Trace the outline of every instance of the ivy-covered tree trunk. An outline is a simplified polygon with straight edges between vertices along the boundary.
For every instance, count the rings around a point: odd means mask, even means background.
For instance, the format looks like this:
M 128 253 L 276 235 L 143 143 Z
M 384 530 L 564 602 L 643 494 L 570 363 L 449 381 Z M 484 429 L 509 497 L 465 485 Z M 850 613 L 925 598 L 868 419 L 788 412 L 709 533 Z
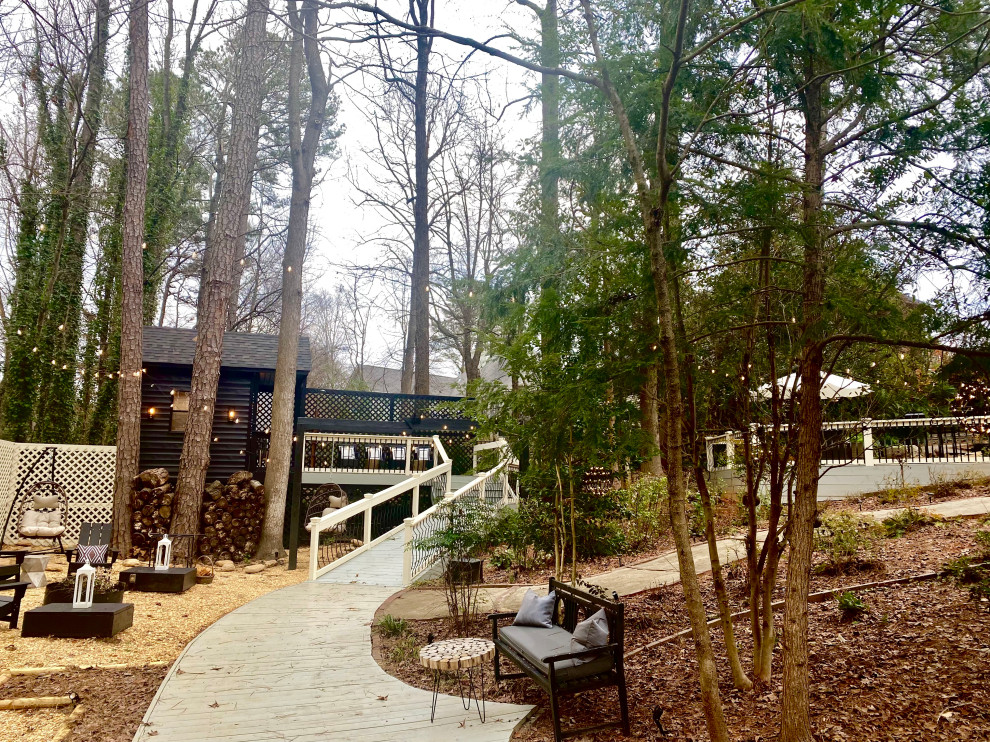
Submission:
M 72 442 L 76 431 L 76 404 L 77 400 L 75 379 L 80 335 L 84 277 L 83 268 L 92 208 L 92 192 L 97 143 L 101 127 L 106 70 L 110 12 L 109 0 L 97 0 L 92 50 L 84 114 L 81 121 L 81 133 L 75 144 L 77 153 L 70 169 L 63 238 L 52 271 L 48 322 L 42 324 L 39 357 L 40 364 L 39 383 L 41 387 L 35 439 L 45 442 Z M 66 146 L 74 140 L 70 132 L 65 141 Z
M 120 366 L 117 426 L 117 449 L 114 494 L 113 523 L 113 541 L 123 554 L 129 554 L 131 545 L 131 482 L 139 471 L 142 373 L 142 339 L 144 288 L 144 265 L 143 250 L 148 161 L 149 98 L 148 85 L 148 0 L 132 0 L 130 10 L 130 66 L 127 145 L 127 173 L 123 217 L 122 268 L 122 301 L 120 343 Z
M 222 349 L 242 215 L 247 207 L 258 146 L 258 118 L 263 93 L 264 49 L 269 0 L 248 0 L 237 70 L 236 98 L 231 127 L 230 144 L 225 164 L 223 188 L 212 230 L 210 246 L 206 256 L 206 283 L 201 288 L 200 312 L 190 394 L 190 403 L 176 487 L 177 501 L 172 530 L 184 533 L 197 533 L 205 477 L 210 458 L 210 447 L 217 386 L 219 381 Z

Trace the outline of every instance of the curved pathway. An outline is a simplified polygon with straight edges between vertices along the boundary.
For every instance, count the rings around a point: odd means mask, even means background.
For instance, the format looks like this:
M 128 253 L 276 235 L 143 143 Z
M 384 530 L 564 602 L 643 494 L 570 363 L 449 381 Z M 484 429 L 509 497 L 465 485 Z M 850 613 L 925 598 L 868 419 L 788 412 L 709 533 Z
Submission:
M 370 654 L 370 629 L 376 609 L 395 591 L 395 587 L 307 582 L 266 594 L 229 613 L 196 637 L 174 664 L 154 698 L 135 737 L 135 742 L 264 742 L 285 740 L 295 742 L 375 742 L 427 740 L 494 742 L 506 741 L 533 706 L 487 703 L 487 723 L 481 725 L 475 708 L 465 711 L 458 697 L 440 696 L 433 725 L 430 721 L 430 692 L 409 686 L 384 672 Z

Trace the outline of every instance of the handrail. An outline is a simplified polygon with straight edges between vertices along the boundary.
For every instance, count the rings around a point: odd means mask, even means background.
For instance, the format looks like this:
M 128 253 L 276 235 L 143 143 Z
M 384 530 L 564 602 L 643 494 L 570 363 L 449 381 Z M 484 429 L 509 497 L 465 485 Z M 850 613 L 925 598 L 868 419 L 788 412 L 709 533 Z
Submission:
M 403 527 L 401 524 L 375 539 L 371 538 L 371 515 L 373 508 L 409 491 L 414 492 L 414 509 L 415 511 L 419 486 L 444 475 L 449 479 L 452 465 L 449 461 L 374 494 L 366 494 L 362 500 L 347 505 L 327 515 L 310 519 L 310 565 L 309 576 L 311 580 L 359 554 L 398 532 Z M 321 533 L 335 528 L 350 518 L 364 513 L 364 537 L 361 546 L 321 568 L 318 566 L 320 547 L 319 539 Z
M 404 520 L 403 585 L 409 585 L 434 565 L 439 558 L 437 554 L 423 554 L 416 558 L 414 542 L 418 538 L 416 531 L 428 528 L 428 523 L 436 518 L 442 505 L 447 505 L 473 492 L 478 492 L 479 498 L 484 496 L 488 489 L 487 484 L 497 476 L 501 481 L 501 497 L 492 505 L 497 510 L 516 502 L 517 498 L 508 481 L 508 460 L 503 460 L 493 468 L 480 474 L 454 492 L 446 495 L 442 502 L 436 504 L 419 514 Z

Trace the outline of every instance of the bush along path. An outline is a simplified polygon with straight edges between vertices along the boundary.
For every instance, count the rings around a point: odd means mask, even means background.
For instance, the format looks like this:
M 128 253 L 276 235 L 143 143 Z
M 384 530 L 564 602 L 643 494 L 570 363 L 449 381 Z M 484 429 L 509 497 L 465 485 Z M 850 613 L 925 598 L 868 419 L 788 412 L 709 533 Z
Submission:
M 586 578 L 583 582 L 600 586 L 610 595 L 614 590 L 621 598 L 654 588 L 678 583 L 680 579 L 676 554 L 671 552 L 634 564 L 621 567 L 602 574 Z M 446 601 L 442 590 L 412 588 L 392 596 L 383 610 L 394 617 L 415 620 L 441 618 L 447 615 Z M 919 512 L 945 519 L 990 515 L 990 497 L 977 497 L 938 503 L 915 509 L 899 508 L 857 513 L 857 517 L 880 522 L 906 512 Z M 479 588 L 478 613 L 516 610 L 528 588 L 546 591 L 546 585 L 516 585 L 507 587 L 497 586 Z M 742 537 L 729 537 L 718 541 L 720 563 L 726 565 L 745 557 L 745 545 Z M 698 574 L 710 571 L 711 565 L 706 542 L 701 541 L 691 548 Z M 766 536 L 765 532 L 759 532 L 757 536 L 759 542 Z

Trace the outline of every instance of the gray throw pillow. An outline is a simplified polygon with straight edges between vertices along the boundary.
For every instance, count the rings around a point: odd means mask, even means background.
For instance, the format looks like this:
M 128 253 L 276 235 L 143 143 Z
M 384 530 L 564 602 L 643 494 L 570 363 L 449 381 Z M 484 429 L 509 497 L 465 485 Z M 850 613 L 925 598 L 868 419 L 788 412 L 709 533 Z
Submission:
M 572 635 L 570 652 L 578 652 L 601 647 L 608 645 L 609 631 L 607 617 L 604 609 L 601 609 L 576 625 Z M 594 657 L 575 660 L 578 664 L 589 661 Z
M 512 625 L 523 626 L 528 626 L 548 628 L 552 627 L 552 616 L 555 603 L 555 593 L 551 592 L 546 597 L 542 597 L 530 588 L 524 596 L 519 610 Z

